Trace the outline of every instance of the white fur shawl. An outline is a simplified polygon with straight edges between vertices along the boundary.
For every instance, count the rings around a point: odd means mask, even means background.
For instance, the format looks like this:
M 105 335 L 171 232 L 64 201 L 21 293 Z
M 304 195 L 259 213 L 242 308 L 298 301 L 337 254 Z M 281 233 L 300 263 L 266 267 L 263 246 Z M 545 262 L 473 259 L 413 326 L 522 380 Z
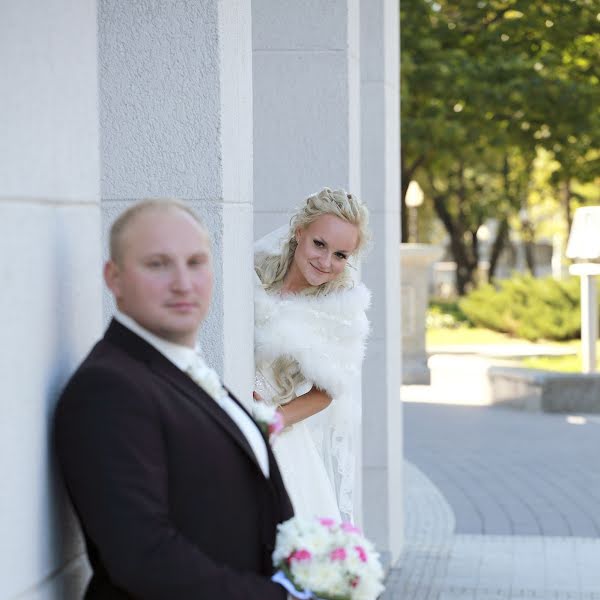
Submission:
M 296 360 L 304 377 L 328 393 L 335 400 L 348 395 L 356 384 L 364 354 L 365 341 L 369 330 L 369 324 L 365 314 L 370 302 L 370 293 L 362 283 L 358 283 L 352 288 L 322 296 L 310 296 L 294 295 L 283 297 L 267 293 L 256 277 L 257 284 L 255 292 L 255 362 L 271 362 L 284 354 Z

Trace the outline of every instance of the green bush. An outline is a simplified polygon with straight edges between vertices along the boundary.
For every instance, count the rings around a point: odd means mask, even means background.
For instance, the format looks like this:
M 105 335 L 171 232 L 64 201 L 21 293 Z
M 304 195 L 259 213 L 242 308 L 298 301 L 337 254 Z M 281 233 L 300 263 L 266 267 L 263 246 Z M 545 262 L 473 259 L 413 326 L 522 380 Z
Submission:
M 472 326 L 469 320 L 460 308 L 457 301 L 432 299 L 429 304 L 426 320 L 426 324 L 427 328 L 455 328 L 463 326 Z
M 476 289 L 459 301 L 459 307 L 471 322 L 477 325 L 532 341 L 543 339 L 560 341 L 579 338 L 580 334 L 580 286 L 578 277 L 563 281 L 558 281 L 550 277 L 538 279 L 523 275 L 517 275 L 510 279 L 501 281 L 496 286 L 486 285 Z

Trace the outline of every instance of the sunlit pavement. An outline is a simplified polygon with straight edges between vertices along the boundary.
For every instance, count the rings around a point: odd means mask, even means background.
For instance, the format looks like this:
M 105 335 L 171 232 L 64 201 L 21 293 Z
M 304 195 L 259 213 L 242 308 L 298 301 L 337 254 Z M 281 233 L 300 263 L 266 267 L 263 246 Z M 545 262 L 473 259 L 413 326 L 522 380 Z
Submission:
M 423 389 L 412 388 L 412 402 L 404 404 L 405 450 L 405 552 L 388 577 L 385 600 L 498 600 L 530 598 L 549 600 L 600 600 L 600 420 L 597 415 L 564 415 L 524 412 L 500 407 L 435 404 Z M 421 403 L 414 391 L 425 394 Z

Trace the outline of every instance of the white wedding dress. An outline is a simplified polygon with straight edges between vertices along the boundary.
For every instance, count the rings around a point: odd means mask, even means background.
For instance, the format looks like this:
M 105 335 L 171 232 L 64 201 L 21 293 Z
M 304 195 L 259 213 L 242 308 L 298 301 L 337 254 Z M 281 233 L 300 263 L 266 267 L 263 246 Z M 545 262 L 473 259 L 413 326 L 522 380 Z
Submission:
M 285 295 L 266 292 L 255 275 L 255 340 L 256 390 L 268 404 L 278 404 L 277 391 L 272 365 L 277 358 L 285 356 L 296 361 L 305 380 L 295 391 L 295 396 L 300 396 L 310 390 L 313 384 L 330 394 L 332 402 L 326 409 L 286 429 L 276 438 L 273 447 L 287 490 L 297 515 L 303 517 L 326 517 L 353 521 L 353 493 L 356 465 L 355 441 L 360 433 L 360 373 L 369 326 L 365 313 L 370 301 L 370 294 L 363 284 L 356 282 L 352 288 L 321 296 Z M 255 244 L 255 261 L 266 253 L 279 254 L 282 228 Z
M 308 425 L 308 419 L 290 426 L 280 433 L 273 443 L 273 449 L 287 490 L 293 505 L 296 516 L 307 518 L 315 516 L 332 518 L 339 522 L 341 517 L 333 485 L 327 474 L 322 458 L 318 451 Z M 255 389 L 268 404 L 277 404 L 273 397 L 277 389 L 273 385 L 273 372 L 270 364 L 264 362 L 256 367 Z M 295 394 L 300 395 L 310 389 L 310 383 L 297 390 Z

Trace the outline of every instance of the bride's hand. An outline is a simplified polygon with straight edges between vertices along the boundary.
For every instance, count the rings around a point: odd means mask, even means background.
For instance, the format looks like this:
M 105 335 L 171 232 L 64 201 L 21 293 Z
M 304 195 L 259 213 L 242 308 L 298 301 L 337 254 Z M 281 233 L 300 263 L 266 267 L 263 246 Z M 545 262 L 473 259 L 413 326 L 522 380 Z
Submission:
M 257 392 L 255 391 L 253 391 L 253 397 L 255 401 L 262 402 L 263 400 L 262 396 Z

